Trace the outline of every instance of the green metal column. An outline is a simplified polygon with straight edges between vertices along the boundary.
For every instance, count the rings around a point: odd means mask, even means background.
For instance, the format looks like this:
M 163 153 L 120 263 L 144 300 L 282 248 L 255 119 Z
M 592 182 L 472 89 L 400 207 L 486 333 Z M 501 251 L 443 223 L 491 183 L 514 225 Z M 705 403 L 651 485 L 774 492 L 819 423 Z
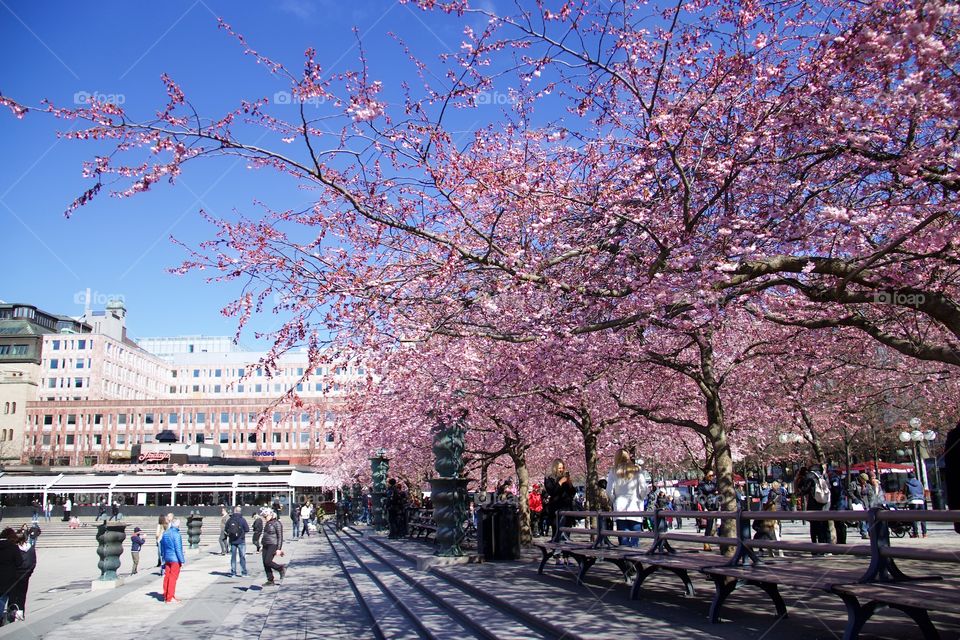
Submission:
M 371 523 L 375 530 L 381 531 L 387 528 L 386 507 L 386 488 L 389 466 L 389 460 L 384 449 L 378 449 L 371 458 L 372 490 L 372 506 Z
M 467 496 L 466 487 L 468 480 L 461 477 L 464 465 L 463 458 L 466 431 L 462 418 L 452 423 L 440 421 L 434 436 L 433 451 L 435 458 L 435 469 L 439 477 L 430 480 L 432 490 L 431 495 L 434 508 L 434 518 L 437 528 L 435 539 L 436 555 L 457 557 L 463 555 L 460 543 L 464 536 L 463 525 L 467 516 Z

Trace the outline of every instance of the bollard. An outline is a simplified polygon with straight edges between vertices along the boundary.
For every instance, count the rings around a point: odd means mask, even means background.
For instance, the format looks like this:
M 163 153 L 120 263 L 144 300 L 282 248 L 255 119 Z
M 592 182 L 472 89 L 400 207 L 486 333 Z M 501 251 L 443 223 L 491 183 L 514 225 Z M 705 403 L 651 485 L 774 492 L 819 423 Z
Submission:
M 123 584 L 123 579 L 117 576 L 117 570 L 121 564 L 120 557 L 123 552 L 123 542 L 126 538 L 125 530 L 127 525 L 119 523 L 109 524 L 105 521 L 97 527 L 97 533 L 96 537 L 98 542 L 97 553 L 100 558 L 98 564 L 101 574 L 100 579 L 92 581 L 91 587 L 95 589 L 106 588 L 112 588 Z
M 201 534 L 203 516 L 199 515 L 194 511 L 188 516 L 187 521 L 188 547 L 190 549 L 199 549 Z

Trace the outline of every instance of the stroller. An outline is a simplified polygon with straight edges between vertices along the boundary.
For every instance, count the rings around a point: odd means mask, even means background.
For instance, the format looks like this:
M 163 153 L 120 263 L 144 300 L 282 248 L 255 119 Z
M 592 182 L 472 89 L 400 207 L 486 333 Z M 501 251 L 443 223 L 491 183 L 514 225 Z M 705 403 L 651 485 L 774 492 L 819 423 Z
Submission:
M 902 538 L 912 531 L 912 523 L 901 521 L 888 521 L 888 527 L 891 534 L 898 538 Z M 902 510 L 894 506 L 889 507 L 890 511 Z

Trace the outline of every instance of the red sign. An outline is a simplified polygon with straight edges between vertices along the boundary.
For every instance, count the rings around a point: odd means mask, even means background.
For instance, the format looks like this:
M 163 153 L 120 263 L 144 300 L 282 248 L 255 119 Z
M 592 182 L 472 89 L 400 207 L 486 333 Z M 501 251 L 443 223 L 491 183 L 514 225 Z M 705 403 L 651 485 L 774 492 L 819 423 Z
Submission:
M 170 452 L 146 452 L 141 454 L 137 457 L 140 462 L 151 463 L 168 462 L 170 459 Z

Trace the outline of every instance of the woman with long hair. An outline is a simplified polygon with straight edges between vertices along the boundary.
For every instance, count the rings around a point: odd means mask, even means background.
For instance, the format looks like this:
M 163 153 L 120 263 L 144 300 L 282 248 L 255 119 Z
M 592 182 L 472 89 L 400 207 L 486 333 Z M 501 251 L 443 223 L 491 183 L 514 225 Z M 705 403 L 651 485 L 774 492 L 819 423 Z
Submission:
M 168 528 L 173 518 L 173 513 L 169 514 L 162 514 L 158 517 L 158 521 L 155 536 L 157 546 L 158 558 L 157 565 L 161 570 L 160 576 L 163 576 L 165 571 L 165 564 L 163 560 L 160 545 L 161 539 Z
M 613 467 L 608 474 L 607 481 L 607 490 L 614 512 L 634 512 L 643 511 L 644 498 L 647 493 L 647 482 L 640 468 L 636 463 L 628 450 L 620 449 L 615 455 Z M 642 527 L 642 519 L 622 518 L 617 518 L 615 522 L 617 529 L 621 531 L 640 531 Z M 638 547 L 640 538 L 635 537 L 619 537 L 619 543 L 624 546 Z
M 546 508 L 549 526 L 553 528 L 552 541 L 559 541 L 561 534 L 559 526 L 569 526 L 573 518 L 566 517 L 563 523 L 558 526 L 557 515 L 560 511 L 573 511 L 575 488 L 570 479 L 570 475 L 562 459 L 558 458 L 553 461 L 550 474 L 545 478 L 544 488 L 549 498 Z

